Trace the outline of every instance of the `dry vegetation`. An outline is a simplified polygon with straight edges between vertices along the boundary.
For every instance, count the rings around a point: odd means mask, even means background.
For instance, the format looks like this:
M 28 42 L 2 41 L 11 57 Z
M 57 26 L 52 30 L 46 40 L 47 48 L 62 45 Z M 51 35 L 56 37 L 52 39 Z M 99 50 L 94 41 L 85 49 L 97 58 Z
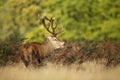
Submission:
M 80 65 L 72 65 L 68 67 L 64 66 L 57 65 L 53 64 L 47 64 L 47 66 L 46 67 L 36 68 L 37 69 L 33 68 L 27 68 L 27 69 L 23 67 L 22 67 L 19 65 L 15 66 L 11 66 L 1 67 L 0 70 L 0 80 L 119 80 L 120 78 L 119 73 L 120 75 L 120 66 L 114 68 L 106 69 L 104 65 L 98 64 L 95 62 L 86 62 Z
M 52 61 L 59 64 L 60 63 L 61 65 L 61 63 L 65 65 L 74 64 L 72 63 L 78 64 L 85 63 L 83 62 L 90 61 L 96 61 L 96 62 L 104 64 L 104 65 L 109 67 L 119 65 L 120 61 L 120 43 L 116 43 L 116 44 L 112 42 L 108 41 L 103 41 L 105 42 L 90 42 L 83 44 L 71 43 L 67 45 L 66 46 L 65 48 L 57 51 L 56 50 L 56 54 L 52 55 Z
M 120 43 L 114 43 L 109 41 L 106 41 L 102 42 L 88 42 L 80 44 L 76 43 L 72 43 L 66 44 L 65 48 L 63 49 L 56 50 L 54 54 L 48 56 L 44 59 L 42 60 L 42 64 L 44 64 L 44 66 L 38 67 L 37 68 L 30 66 L 32 67 L 27 68 L 23 67 L 23 65 L 22 64 L 18 65 L 17 63 L 19 62 L 19 56 L 17 55 L 18 51 L 17 53 L 18 48 L 16 47 L 19 47 L 20 43 L 12 44 L 14 43 L 4 44 L 0 44 L 0 50 L 1 54 L 2 52 L 6 53 L 0 55 L 0 66 L 1 64 L 0 71 L 0 80 L 119 80 L 120 78 L 119 73 L 120 75 Z

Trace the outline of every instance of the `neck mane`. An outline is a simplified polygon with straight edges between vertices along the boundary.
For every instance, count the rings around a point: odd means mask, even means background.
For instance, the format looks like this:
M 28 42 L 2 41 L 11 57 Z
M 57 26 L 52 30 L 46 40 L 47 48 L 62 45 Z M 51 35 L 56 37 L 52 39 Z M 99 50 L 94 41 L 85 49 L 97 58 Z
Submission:
M 46 39 L 43 43 L 43 48 L 45 55 L 48 55 L 54 51 L 54 47 L 52 43 L 51 43 L 49 39 Z

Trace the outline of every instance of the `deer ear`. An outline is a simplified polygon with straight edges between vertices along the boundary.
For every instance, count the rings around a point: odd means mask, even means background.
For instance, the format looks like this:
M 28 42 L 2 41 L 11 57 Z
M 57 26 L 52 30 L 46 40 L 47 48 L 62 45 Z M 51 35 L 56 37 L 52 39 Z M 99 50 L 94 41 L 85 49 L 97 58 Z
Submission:
M 45 34 L 44 33 L 45 38 L 51 37 L 49 35 Z

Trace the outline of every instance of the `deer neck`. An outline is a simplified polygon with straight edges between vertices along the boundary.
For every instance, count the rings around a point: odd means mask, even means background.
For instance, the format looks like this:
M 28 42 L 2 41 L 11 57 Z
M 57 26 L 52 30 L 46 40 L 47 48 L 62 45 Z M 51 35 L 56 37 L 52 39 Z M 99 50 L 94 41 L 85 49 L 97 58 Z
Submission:
M 43 44 L 44 45 L 43 49 L 44 48 L 45 55 L 48 55 L 54 51 L 54 47 L 52 43 L 47 39 L 46 39 Z

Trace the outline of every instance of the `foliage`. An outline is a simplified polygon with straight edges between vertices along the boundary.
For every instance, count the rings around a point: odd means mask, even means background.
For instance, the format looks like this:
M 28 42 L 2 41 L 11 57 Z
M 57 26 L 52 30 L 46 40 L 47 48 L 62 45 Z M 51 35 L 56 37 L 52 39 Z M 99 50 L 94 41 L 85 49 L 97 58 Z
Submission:
M 99 63 L 104 65 L 108 67 L 120 65 L 120 42 L 116 43 L 109 41 L 95 42 L 97 41 L 87 41 L 89 42 L 81 43 L 73 43 L 75 42 L 71 43 L 71 42 L 66 44 L 65 47 L 57 50 L 55 50 L 55 52 L 44 58 L 42 58 L 41 63 L 41 65 L 45 65 L 46 62 L 51 62 L 56 64 L 60 64 L 61 66 L 61 64 L 66 65 L 78 64 L 78 65 L 88 61 L 96 61 L 96 63 Z M 19 53 L 18 55 L 17 53 L 18 49 L 21 43 L 15 42 L 12 42 L 8 43 L 0 43 L 0 66 L 11 64 L 8 62 L 11 62 L 13 64 L 18 63 L 20 59 Z M 35 56 L 34 58 L 36 58 Z
M 81 64 L 88 61 L 96 61 L 97 63 L 104 64 L 104 65 L 109 67 L 119 65 L 120 63 L 120 48 L 119 50 L 120 46 L 119 47 L 120 43 L 115 43 L 108 41 L 97 42 L 93 41 L 90 41 L 83 44 L 73 43 L 71 43 L 67 44 L 64 48 L 64 49 L 57 50 L 56 53 L 57 54 L 51 54 L 52 58 L 50 57 L 51 58 L 47 60 L 50 61 L 50 60 L 54 62 L 54 63 L 66 65 L 77 64 Z
M 19 48 L 21 44 L 21 42 L 16 42 L 10 41 L 8 42 L 1 42 L 0 45 L 0 65 L 5 65 L 10 62 L 16 62 L 17 59 L 19 59 L 18 55 L 17 55 Z
M 43 39 L 43 34 L 46 33 L 44 28 L 40 28 L 43 27 L 43 26 L 39 24 L 38 14 L 41 16 L 39 17 L 45 16 L 43 15 L 50 17 L 55 17 L 59 22 L 58 26 L 62 26 L 64 30 L 64 31 L 59 37 L 62 39 L 69 41 L 91 40 L 98 40 L 96 41 L 107 39 L 116 41 L 117 39 L 119 42 L 120 38 L 120 35 L 119 37 L 120 31 L 120 4 L 119 6 L 120 2 L 119 0 L 76 0 L 72 1 L 68 0 L 43 0 L 0 0 L 0 29 L 0 40 L 7 40 L 13 34 L 16 32 L 17 32 L 24 37 L 27 38 L 25 41 L 42 41 Z

